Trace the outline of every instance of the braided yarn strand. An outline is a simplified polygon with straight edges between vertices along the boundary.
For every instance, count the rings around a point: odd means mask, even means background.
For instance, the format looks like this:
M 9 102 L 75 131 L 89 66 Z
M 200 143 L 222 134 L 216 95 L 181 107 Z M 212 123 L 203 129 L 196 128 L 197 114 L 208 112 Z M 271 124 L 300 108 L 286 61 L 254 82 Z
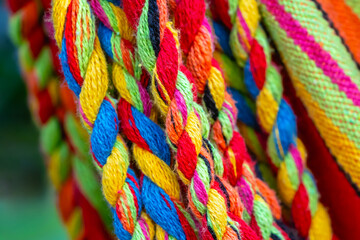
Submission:
M 50 7 L 50 1 L 42 1 L 40 5 L 34 1 L 25 2 L 16 0 L 9 0 L 8 4 L 13 14 L 9 19 L 12 39 L 19 49 L 19 61 L 23 77 L 27 86 L 29 105 L 33 118 L 40 131 L 40 146 L 46 162 L 48 175 L 56 191 L 57 205 L 61 218 L 66 228 L 70 239 L 109 239 L 107 220 L 108 209 L 101 195 L 99 184 L 95 181 L 92 187 L 93 191 L 87 191 L 87 184 L 83 184 L 77 177 L 78 170 L 77 165 L 82 164 L 82 170 L 95 179 L 97 175 L 93 165 L 88 164 L 88 154 L 76 143 L 82 133 L 81 129 L 71 127 L 80 124 L 75 116 L 75 107 L 71 91 L 67 87 L 61 86 L 58 80 L 59 76 L 56 71 L 57 61 L 55 45 L 47 35 L 51 27 L 45 24 L 44 16 Z M 97 228 L 92 227 L 97 224 Z M 70 128 L 72 133 L 68 132 Z
M 176 170 L 181 180 L 188 188 L 188 198 L 190 207 L 193 213 L 199 220 L 202 226 L 200 231 L 202 239 L 256 239 L 254 232 L 240 219 L 241 213 L 241 202 L 232 188 L 214 173 L 213 149 L 210 144 L 201 134 L 201 123 L 196 111 L 190 82 L 187 75 L 181 70 L 180 62 L 178 37 L 167 18 L 167 7 L 165 1 L 147 0 L 143 1 L 124 1 L 124 10 L 129 20 L 137 31 L 137 43 L 139 56 L 144 66 L 152 76 L 150 89 L 155 100 L 156 105 L 166 119 L 166 131 L 168 140 L 176 154 Z
M 99 13 L 98 15 L 102 22 L 99 27 L 99 35 L 102 46 L 110 57 L 114 60 L 113 73 L 113 81 L 116 88 L 120 94 L 121 98 L 118 104 L 118 113 L 121 124 L 121 129 L 124 134 L 133 144 L 133 156 L 137 164 L 144 175 L 141 185 L 141 196 L 144 207 L 149 215 L 158 226 L 156 228 L 156 239 L 197 239 L 195 232 L 195 224 L 190 215 L 186 211 L 180 201 L 180 187 L 176 175 L 170 167 L 171 155 L 169 147 L 166 141 L 166 137 L 162 129 L 150 119 L 151 102 L 148 93 L 138 80 L 140 71 L 137 56 L 134 51 L 132 44 L 135 40 L 124 13 L 119 7 L 107 1 L 101 0 L 94 0 L 91 4 L 95 13 Z M 107 15 L 107 19 L 103 17 Z
M 79 98 L 79 105 L 80 115 L 83 123 L 91 135 L 91 150 L 94 159 L 103 170 L 102 175 L 102 185 L 104 196 L 112 207 L 115 232 L 120 239 L 137 239 L 150 238 L 154 236 L 153 224 L 150 219 L 142 210 L 139 182 L 133 171 L 129 167 L 129 157 L 126 144 L 118 133 L 118 119 L 115 106 L 111 97 L 107 95 L 108 85 L 108 78 L 106 61 L 96 34 L 94 19 L 87 1 L 83 0 L 55 0 L 53 4 L 53 21 L 55 32 L 55 38 L 60 50 L 60 58 L 66 80 L 70 88 Z
M 231 184 L 235 186 L 237 181 L 241 176 L 243 159 L 249 159 L 245 149 L 243 148 L 244 144 L 241 137 L 234 129 L 236 118 L 236 109 L 230 95 L 227 94 L 221 71 L 217 63 L 212 57 L 212 47 L 213 43 L 212 39 L 211 28 L 208 21 L 205 16 L 205 4 L 203 0 L 190 1 L 178 1 L 177 8 L 175 14 L 175 25 L 180 31 L 180 44 L 186 59 L 186 65 L 194 77 L 198 92 L 202 99 L 203 105 L 211 117 L 212 121 L 213 136 L 217 141 L 219 149 L 224 153 L 224 168 L 230 168 L 223 173 L 228 177 Z
M 220 68 L 216 60 L 212 58 L 213 39 L 210 26 L 205 16 L 205 2 L 202 0 L 191 1 L 187 0 L 178 1 L 178 5 L 175 14 L 175 24 L 180 30 L 181 37 L 180 39 L 181 47 L 186 58 L 186 64 L 195 79 L 204 107 L 212 118 L 212 135 L 218 147 L 222 152 L 224 157 L 225 173 L 232 185 L 238 187 L 239 194 L 245 206 L 244 218 L 262 239 L 269 239 L 272 231 L 276 234 L 281 234 L 275 226 L 273 228 L 274 220 L 271 211 L 263 196 L 259 191 L 256 185 L 255 176 L 249 165 L 248 165 L 251 160 L 247 152 L 243 138 L 235 128 L 237 111 L 231 95 L 227 92 L 224 79 Z M 272 199 L 277 199 L 269 188 L 267 192 L 273 194 Z M 262 189 L 266 189 L 266 184 L 262 184 Z M 243 167 L 247 174 L 242 175 Z M 277 212 L 277 218 L 280 218 L 280 213 Z M 276 208 L 279 212 L 280 208 L 278 204 Z
M 323 206 L 318 201 L 319 196 L 314 178 L 311 173 L 307 170 L 305 160 L 305 149 L 298 148 L 302 146 L 297 137 L 295 116 L 291 108 L 288 104 L 282 97 L 282 87 L 281 76 L 272 65 L 269 47 L 264 34 L 259 26 L 259 21 L 260 17 L 257 4 L 255 0 L 241 0 L 236 7 L 234 3 L 229 0 L 228 4 L 231 23 L 229 23 L 229 19 L 223 18 L 222 20 L 228 27 L 233 24 L 230 39 L 230 45 L 234 55 L 239 65 L 244 66 L 245 82 L 249 92 L 256 101 L 256 110 L 260 125 L 269 135 L 267 143 L 267 150 L 273 165 L 278 168 L 277 179 L 279 194 L 286 205 L 291 206 L 291 210 L 294 223 L 300 234 L 304 237 L 310 236 L 316 239 L 330 239 L 332 235 L 329 216 Z M 221 0 L 218 4 L 225 4 Z

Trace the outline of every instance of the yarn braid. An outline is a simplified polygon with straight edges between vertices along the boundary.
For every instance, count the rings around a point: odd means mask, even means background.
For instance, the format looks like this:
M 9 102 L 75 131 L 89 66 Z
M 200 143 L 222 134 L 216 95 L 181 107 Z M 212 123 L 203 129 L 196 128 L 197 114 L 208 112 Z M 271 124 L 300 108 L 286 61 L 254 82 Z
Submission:
M 121 122 L 121 127 L 122 131 L 129 140 L 134 143 L 133 148 L 133 156 L 139 167 L 145 175 L 142 181 L 142 199 L 144 207 L 149 215 L 159 227 L 156 228 L 156 239 L 167 239 L 170 237 L 178 239 L 197 239 L 195 232 L 195 224 L 180 202 L 180 187 L 176 175 L 170 167 L 171 155 L 169 147 L 166 141 L 166 137 L 163 131 L 159 126 L 149 119 L 151 104 L 149 96 L 146 90 L 138 80 L 140 71 L 137 57 L 132 46 L 134 39 L 133 31 L 129 25 L 124 12 L 118 6 L 103 0 L 98 1 L 96 0 L 91 3 L 95 13 L 105 13 L 103 14 L 97 14 L 102 22 L 99 27 L 100 42 L 107 53 L 114 61 L 113 72 L 113 81 L 116 88 L 122 97 L 118 105 L 118 115 Z M 103 16 L 107 16 L 107 18 L 100 18 Z
M 256 120 L 256 107 L 254 102 L 249 95 L 248 91 L 245 88 L 242 69 L 233 60 L 233 56 L 230 49 L 228 34 L 224 26 L 216 22 L 212 22 L 219 44 L 215 44 L 217 49 L 214 54 L 214 58 L 216 59 L 223 70 L 225 81 L 229 84 L 228 90 L 233 98 L 237 109 L 237 117 L 238 121 L 237 125 L 242 136 L 250 152 L 255 155 L 257 161 L 256 163 L 257 177 L 264 178 L 265 182 L 273 189 L 276 189 L 276 183 L 266 155 L 266 134 L 261 129 Z M 228 47 L 229 52 L 226 51 Z
M 212 153 L 215 150 L 207 140 L 201 136 L 201 123 L 197 114 L 191 85 L 187 75 L 181 71 L 178 48 L 179 44 L 177 35 L 167 18 L 167 7 L 165 1 L 147 0 L 145 1 L 124 1 L 124 10 L 129 20 L 137 31 L 137 43 L 139 56 L 144 66 L 152 76 L 152 80 L 150 88 L 156 104 L 166 120 L 166 131 L 168 140 L 176 154 L 176 170 L 183 183 L 188 186 L 188 198 L 190 207 L 194 215 L 198 218 L 202 225 L 200 232 L 203 239 L 238 239 L 242 238 L 249 239 L 256 239 L 254 232 L 240 219 L 242 207 L 238 197 L 234 189 L 215 174 Z
M 212 119 L 213 133 L 219 148 L 225 154 L 224 161 L 225 175 L 228 177 L 231 184 L 236 185 L 237 180 L 241 177 L 242 165 L 244 159 L 248 159 L 241 136 L 233 130 L 236 120 L 236 109 L 230 95 L 227 94 L 221 71 L 217 63 L 212 57 L 212 51 L 211 28 L 205 16 L 205 3 L 201 0 L 194 1 L 178 1 L 178 5 L 175 14 L 175 23 L 181 34 L 180 45 L 186 58 L 186 65 L 194 77 L 198 92 L 202 98 L 204 107 L 210 115 Z
M 235 102 L 236 107 L 238 111 L 237 117 L 238 121 L 237 125 L 242 136 L 250 152 L 255 155 L 257 161 L 255 166 L 256 176 L 266 182 L 270 188 L 276 190 L 276 180 L 266 154 L 266 134 L 261 129 L 256 120 L 256 107 L 254 102 L 249 95 L 245 88 L 242 68 L 239 67 L 235 61 L 233 61 L 233 56 L 230 50 L 228 34 L 224 26 L 217 22 L 213 22 L 214 29 L 218 37 L 217 41 L 222 43 L 216 45 L 217 50 L 215 51 L 214 56 L 223 70 L 225 81 L 229 84 L 228 90 L 231 94 Z M 226 51 L 227 47 L 230 51 Z
M 220 68 L 216 60 L 212 58 L 212 49 L 213 43 L 211 29 L 208 21 L 205 16 L 205 2 L 202 0 L 191 1 L 187 0 L 178 1 L 178 5 L 175 14 L 175 24 L 180 29 L 181 37 L 180 39 L 181 47 L 186 58 L 186 64 L 195 79 L 204 107 L 212 118 L 212 131 L 213 137 L 218 147 L 222 151 L 224 158 L 224 164 L 229 169 L 225 173 L 232 185 L 237 186 L 241 198 L 245 206 L 244 218 L 262 239 L 269 239 L 273 229 L 275 235 L 280 232 L 275 227 L 273 228 L 274 221 L 271 210 L 259 190 L 256 183 L 254 174 L 248 165 L 251 160 L 247 152 L 244 141 L 239 132 L 235 129 L 237 110 L 231 95 L 227 92 L 225 82 Z M 276 217 L 279 219 L 281 215 L 279 212 L 280 208 L 276 203 Z M 274 193 L 269 189 L 266 195 L 273 194 L 272 199 L 276 199 Z M 242 175 L 243 168 L 246 168 L 248 174 Z M 264 183 L 260 186 L 266 186 Z
M 77 176 L 79 163 L 83 166 L 82 170 L 95 179 L 97 175 L 93 166 L 88 164 L 88 154 L 82 150 L 76 143 L 82 133 L 80 129 L 73 127 L 79 123 L 75 117 L 75 108 L 71 91 L 66 87 L 61 87 L 58 81 L 59 76 L 56 71 L 57 61 L 55 46 L 46 33 L 50 30 L 48 25 L 44 24 L 44 15 L 50 6 L 50 1 L 43 1 L 40 5 L 33 1 L 8 0 L 8 6 L 13 13 L 9 20 L 12 40 L 19 49 L 19 61 L 23 77 L 27 87 L 29 105 L 34 121 L 39 128 L 40 136 L 40 146 L 46 162 L 48 175 L 56 192 L 57 204 L 59 213 L 68 233 L 70 239 L 110 239 L 107 231 L 107 219 L 108 209 L 103 199 L 97 181 L 92 187 L 93 191 L 87 191 L 88 185 L 79 180 Z M 91 215 L 91 219 L 85 218 Z M 92 227 L 97 224 L 97 228 Z
M 152 239 L 154 235 L 153 224 L 149 218 L 142 210 L 142 204 L 140 196 L 140 185 L 134 173 L 129 167 L 129 157 L 125 142 L 118 133 L 118 119 L 113 100 L 107 93 L 108 87 L 108 77 L 105 57 L 101 49 L 100 43 L 96 35 L 94 20 L 89 4 L 84 0 L 55 0 L 53 4 L 53 20 L 55 31 L 55 38 L 60 49 L 60 59 L 66 79 L 70 88 L 79 98 L 79 108 L 82 122 L 91 134 L 90 145 L 93 158 L 103 170 L 102 181 L 103 192 L 106 199 L 112 207 L 115 232 L 120 239 L 137 239 L 148 238 Z
M 267 143 L 267 150 L 273 165 L 278 168 L 277 179 L 279 193 L 285 204 L 291 208 L 294 223 L 301 236 L 305 237 L 310 236 L 316 239 L 330 239 L 332 235 L 329 216 L 323 206 L 318 200 L 319 196 L 317 188 L 312 175 L 306 167 L 305 158 L 305 149 L 298 149 L 303 145 L 297 137 L 295 116 L 290 106 L 282 97 L 282 87 L 281 76 L 271 62 L 270 47 L 267 42 L 265 34 L 259 26 L 259 21 L 260 17 L 257 4 L 255 0 L 240 0 L 237 5 L 232 1 L 215 1 L 216 6 L 226 4 L 229 8 L 227 11 L 230 16 L 221 18 L 222 13 L 218 15 L 226 26 L 232 26 L 230 38 L 230 46 L 237 62 L 240 66 L 244 66 L 245 80 L 245 84 L 250 94 L 256 101 L 256 111 L 260 125 L 269 135 Z

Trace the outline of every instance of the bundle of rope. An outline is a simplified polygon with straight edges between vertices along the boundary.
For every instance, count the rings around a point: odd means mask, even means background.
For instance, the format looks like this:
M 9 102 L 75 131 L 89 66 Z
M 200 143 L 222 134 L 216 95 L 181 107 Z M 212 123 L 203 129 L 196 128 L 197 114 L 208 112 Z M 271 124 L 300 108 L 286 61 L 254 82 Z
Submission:
M 34 1 L 23 1 L 9 0 L 8 4 L 12 14 L 9 20 L 12 39 L 19 49 L 19 59 L 23 77 L 27 86 L 29 104 L 33 118 L 40 130 L 40 146 L 45 158 L 49 176 L 57 193 L 57 201 L 59 212 L 71 239 L 110 239 L 109 233 L 111 229 L 109 222 L 108 209 L 102 197 L 97 179 L 97 173 L 94 166 L 90 164 L 83 131 L 75 115 L 74 101 L 70 92 L 66 86 L 60 86 L 59 76 L 56 70 L 57 62 L 56 49 L 47 36 L 48 29 L 44 29 L 44 14 L 50 6 L 50 1 L 43 1 L 41 5 Z M 88 181 L 81 181 L 84 175 L 88 175 Z
M 148 168 L 157 166 L 146 165 L 141 158 L 145 153 L 151 156 L 149 152 L 155 156 L 160 154 L 159 149 L 166 149 L 166 144 L 161 146 L 162 133 L 160 128 L 158 131 L 156 125 L 149 120 L 146 115 L 150 114 L 148 106 L 144 106 L 143 102 L 147 101 L 147 97 L 143 90 L 143 86 L 136 81 L 139 77 L 141 70 L 137 69 L 136 58 L 131 47 L 132 37 L 127 25 L 124 21 L 121 9 L 115 5 L 106 1 L 92 1 L 91 5 L 94 10 L 94 12 L 102 22 L 100 25 L 99 30 L 102 46 L 110 57 L 114 59 L 113 76 L 114 74 L 113 81 L 115 86 L 122 98 L 119 103 L 119 110 L 127 110 L 129 111 L 130 105 L 133 105 L 131 114 L 120 114 L 119 116 L 124 124 L 122 127 L 123 132 L 129 140 L 134 143 L 133 152 L 136 161 L 140 168 L 142 164 Z M 161 204 L 161 197 L 164 198 L 164 194 L 159 190 L 162 190 L 160 186 L 169 191 L 164 184 L 158 181 L 155 177 L 151 176 L 151 169 L 150 171 L 144 167 L 143 172 L 148 171 L 148 173 L 141 183 L 143 189 L 141 198 L 144 202 L 144 205 L 147 212 L 160 227 L 155 229 L 161 229 L 161 227 L 171 234 L 175 234 L 177 238 L 182 238 L 180 234 L 171 228 L 175 225 L 167 220 L 171 219 L 171 210 L 168 214 L 164 209 L 159 208 L 165 204 Z M 75 59 L 73 63 L 71 58 L 74 58 L 74 53 L 66 49 L 66 43 L 71 46 L 70 49 L 74 47 L 74 39 L 71 39 L 71 35 L 74 30 L 70 28 L 74 25 L 69 25 L 69 34 L 67 34 L 67 28 L 66 24 L 60 23 L 55 20 L 58 14 L 55 10 L 69 7 L 70 11 L 67 12 L 68 16 L 65 20 L 72 21 L 78 21 L 76 17 L 77 10 L 72 10 L 73 6 L 75 9 L 80 7 L 89 8 L 86 2 L 69 2 L 67 6 L 54 5 L 54 13 L 53 14 L 55 27 L 61 26 L 65 26 L 65 37 L 62 47 L 62 52 L 60 57 L 62 61 L 63 68 L 69 84 L 71 86 L 75 93 L 79 94 L 81 103 L 81 89 L 79 89 L 82 79 L 75 80 L 76 77 L 80 78 L 81 73 L 81 69 L 71 69 L 71 66 L 77 64 Z M 266 208 L 268 208 L 264 201 L 258 193 L 262 190 L 264 197 L 267 201 L 272 201 L 273 205 L 277 205 L 276 201 L 267 187 L 262 183 L 255 179 L 250 167 L 246 165 L 244 168 L 245 176 L 243 184 L 249 184 L 253 186 L 253 190 L 258 194 L 255 203 L 259 202 L 260 205 L 255 204 L 254 209 L 259 209 L 258 213 L 260 214 L 261 203 Z M 257 229 L 258 234 L 265 239 L 269 238 L 271 233 L 286 238 L 286 236 L 275 224 L 273 228 L 272 218 L 270 210 L 268 210 L 268 215 L 270 219 L 270 226 L 271 229 Z M 156 140 L 159 145 L 158 146 L 154 145 L 154 139 L 142 137 L 140 131 L 143 128 L 159 132 Z M 252 208 L 253 200 L 248 200 L 247 210 L 251 209 L 248 213 L 248 218 L 251 218 L 252 224 L 259 228 L 259 225 L 268 222 L 266 220 L 254 222 L 255 216 L 252 214 Z M 205 149 L 211 153 L 219 163 L 219 155 L 209 142 L 204 140 L 206 145 Z M 231 211 L 235 212 L 240 217 L 240 204 L 229 203 Z M 197 104 L 193 103 L 195 111 L 199 116 L 204 116 L 203 110 Z M 116 226 L 118 237 L 123 237 L 125 232 L 122 230 L 122 226 Z M 200 132 L 206 135 L 208 122 L 202 123 L 203 129 L 199 128 Z M 86 50 L 86 46 L 82 45 L 81 51 L 91 54 L 92 47 L 91 40 L 89 46 L 89 51 Z M 193 229 L 191 232 L 191 227 L 187 226 L 188 222 L 184 222 L 188 231 L 186 233 L 187 237 L 194 234 Z M 84 109 L 81 105 L 80 110 L 86 124 L 90 125 L 86 118 L 86 113 L 82 110 Z M 196 94 L 193 88 L 189 85 L 190 94 L 189 102 L 193 101 L 191 96 Z M 223 164 L 221 163 L 216 165 L 217 167 L 217 172 L 222 173 Z M 93 148 L 92 150 L 95 158 L 100 165 L 102 165 Z M 159 191 L 159 194 L 154 193 L 154 191 L 147 191 L 154 185 L 154 189 Z M 91 59 L 91 57 L 82 56 L 79 61 L 80 62 L 84 60 Z M 212 232 L 202 233 L 203 234 L 210 234 L 223 234 L 223 232 L 213 232 L 213 229 Z M 163 161 L 170 162 L 165 155 L 160 156 Z M 104 191 L 106 197 L 111 204 L 111 197 Z M 86 25 L 83 28 L 82 32 L 85 32 L 90 27 Z M 142 117 L 142 121 L 134 121 L 135 117 Z M 120 225 L 117 218 L 115 216 L 115 225 Z M 235 234 L 236 232 L 231 228 L 229 234 Z M 243 197 L 248 195 L 243 189 L 242 192 Z M 238 201 L 238 196 L 232 192 L 236 201 Z M 243 224 L 243 222 L 239 219 L 236 224 Z M 201 216 L 197 209 L 196 210 L 195 215 Z M 127 231 L 129 238 L 133 232 Z M 134 131 L 134 125 L 137 124 L 137 131 Z M 135 6 L 130 4 L 129 8 L 124 9 L 130 9 Z M 89 13 L 88 18 L 92 19 L 91 13 Z M 193 203 L 193 207 L 197 207 L 194 203 L 190 202 L 190 206 Z M 223 184 L 218 177 L 218 180 L 224 188 Z M 82 41 L 84 37 L 78 34 Z M 90 35 L 93 30 L 86 32 Z M 197 117 L 194 113 L 193 117 L 196 119 Z M 187 176 L 181 175 L 179 176 L 185 178 Z M 173 219 L 177 219 L 176 213 Z M 249 231 L 246 227 L 242 227 L 247 231 Z M 151 235 L 150 229 L 147 234 Z M 187 74 L 185 68 L 182 70 Z M 222 231 L 226 230 L 224 225 Z M 96 43 L 96 36 L 93 41 Z M 158 213 L 163 212 L 164 216 Z M 168 175 L 172 175 L 170 170 Z M 172 198 L 177 198 L 173 194 Z M 180 222 L 175 220 L 175 224 Z M 142 115 L 141 116 L 141 112 L 146 114 Z M 58 39 L 58 43 L 60 43 L 60 39 Z M 76 72 L 80 70 L 80 74 Z M 99 149 L 96 151 L 104 151 Z M 145 195 L 149 193 L 149 197 Z M 105 94 L 108 89 L 105 89 Z M 91 116 L 97 119 L 98 117 Z M 124 5 L 128 4 L 126 1 Z M 91 39 L 89 36 L 87 40 Z M 269 228 L 266 224 L 265 227 Z M 84 10 L 86 13 L 88 10 Z M 79 22 L 85 22 L 84 20 Z M 103 82 L 99 84 L 105 84 Z M 92 140 L 91 144 L 94 144 Z M 159 201 L 153 201 L 157 199 Z M 71 19 L 71 17 L 76 19 Z M 179 204 L 178 207 L 182 205 Z M 244 148 L 245 153 L 247 154 Z
M 190 208 L 201 224 L 199 232 L 202 239 L 240 239 L 240 235 L 247 239 L 256 239 L 255 233 L 240 219 L 242 206 L 238 196 L 232 187 L 216 174 L 218 170 L 214 170 L 214 157 L 217 151 L 207 139 L 202 136 L 203 115 L 202 110 L 195 102 L 189 73 L 180 61 L 178 36 L 168 19 L 166 1 L 123 1 L 124 11 L 136 32 L 138 53 L 143 64 L 152 77 L 151 85 L 149 89 L 153 96 L 155 103 L 165 120 L 167 137 L 176 155 L 176 170 L 181 180 L 187 187 L 187 196 Z M 222 168 L 222 162 L 216 166 Z
M 133 22 L 134 29 L 137 29 L 138 51 L 145 67 L 153 76 L 151 89 L 155 102 L 160 110 L 166 118 L 166 126 L 169 138 L 175 151 L 177 149 L 177 160 L 178 172 L 180 177 L 187 186 L 190 183 L 191 188 L 196 178 L 197 172 L 194 173 L 195 179 L 191 179 L 196 166 L 196 151 L 202 151 L 200 148 L 191 150 L 185 149 L 183 145 L 188 141 L 193 144 L 191 141 L 199 142 L 203 141 L 209 147 L 214 158 L 214 169 L 216 177 L 222 177 L 223 171 L 223 163 L 217 164 L 219 160 L 217 150 L 206 140 L 208 133 L 208 123 L 204 121 L 201 107 L 194 102 L 194 98 L 190 98 L 184 94 L 190 95 L 194 88 L 189 83 L 193 82 L 185 67 L 178 62 L 179 57 L 177 36 L 169 23 L 166 23 L 167 10 L 163 2 L 141 1 L 131 3 L 124 1 L 124 9 L 128 16 Z M 241 193 L 243 199 L 247 201 L 247 220 L 252 222 L 252 225 L 260 238 L 269 238 L 272 230 L 274 235 L 281 239 L 287 237 L 285 233 L 279 228 L 276 225 L 272 226 L 272 217 L 264 198 L 276 206 L 277 204 L 266 185 L 262 183 L 258 183 L 254 176 L 250 167 L 246 165 L 244 168 L 244 176 L 243 183 L 249 187 Z M 199 231 L 204 232 L 202 236 L 215 237 L 222 232 L 209 232 L 209 223 L 205 222 L 199 209 L 202 205 L 190 198 L 198 197 L 191 191 L 198 191 L 199 196 L 205 193 L 199 192 L 202 189 L 194 189 L 190 188 L 188 196 L 192 210 L 204 224 L 208 224 L 207 229 Z M 191 136 L 186 130 L 188 125 L 191 126 L 190 120 L 195 123 L 199 120 L 201 125 L 197 129 L 197 134 L 201 134 L 204 139 L 195 138 L 196 135 Z M 194 161 L 192 168 L 187 169 L 183 169 L 182 163 L 185 153 Z M 253 204 L 259 213 L 257 223 L 252 211 Z M 253 197 L 261 190 L 265 194 L 263 200 L 258 194 L 255 203 Z M 154 26 L 147 24 L 148 21 L 159 20 L 159 23 Z M 225 231 L 225 221 L 221 222 L 222 219 L 217 218 L 218 224 L 222 224 Z M 194 118 L 186 119 L 192 117 L 193 111 L 198 115 L 198 119 Z M 202 204 L 208 204 L 211 209 L 212 202 L 206 202 L 206 197 Z M 148 11 L 155 15 L 145 17 Z M 238 155 L 238 161 L 243 161 L 242 156 Z M 241 174 L 242 166 L 237 165 Z M 158 42 L 155 41 L 159 36 L 161 40 Z M 260 208 L 269 210 L 261 212 Z M 242 140 L 239 134 L 237 141 Z M 136 9 L 143 9 L 142 13 Z M 247 154 L 244 146 L 243 152 Z M 226 231 L 224 238 L 228 237 Z M 201 164 L 204 159 L 199 159 Z M 260 214 L 264 214 L 262 220 Z M 212 225 L 210 231 L 214 231 Z M 180 11 L 177 8 L 175 12 Z M 172 137 L 171 134 L 177 134 Z M 242 154 L 241 151 L 236 154 Z M 166 63 L 167 56 L 169 59 Z M 233 152 L 232 156 L 235 161 Z M 258 226 L 262 227 L 261 231 Z M 142 34 L 145 31 L 146 35 Z M 132 7 L 134 10 L 130 11 Z M 217 73 L 220 74 L 219 69 Z
M 357 95 L 359 73 L 354 62 L 359 61 L 357 40 L 352 31 L 347 28 L 327 1 L 298 0 L 291 3 L 279 0 L 261 0 L 259 4 L 254 0 L 211 0 L 212 15 L 231 31 L 230 38 L 222 34 L 218 41 L 226 54 L 235 58 L 236 63 L 220 54 L 213 58 L 215 39 L 206 15 L 206 3 L 202 0 L 121 0 L 53 0 L 52 12 L 53 34 L 43 16 L 51 1 L 23 1 L 9 0 L 11 9 L 16 12 L 12 22 L 12 36 L 20 46 L 21 60 L 31 99 L 33 111 L 41 128 L 41 144 L 49 160 L 49 174 L 59 192 L 65 222 L 69 223 L 72 239 L 85 238 L 105 239 L 110 238 L 102 225 L 107 225 L 109 207 L 105 204 L 99 191 L 100 187 L 112 213 L 114 231 L 118 239 L 290 239 L 281 222 L 281 209 L 273 191 L 255 174 L 256 170 L 236 125 L 236 118 L 241 116 L 243 123 L 239 125 L 251 150 L 261 160 L 269 159 L 277 180 L 276 187 L 283 201 L 291 211 L 294 224 L 301 236 L 311 239 L 329 239 L 333 237 L 328 214 L 320 202 L 315 180 L 306 166 L 306 151 L 297 135 L 296 117 L 288 102 L 283 96 L 282 75 L 272 59 L 272 50 L 265 34 L 259 24 L 261 13 L 293 80 L 295 87 L 328 146 L 357 189 L 357 169 L 349 167 L 357 162 Z M 321 87 L 329 88 L 333 98 L 345 104 L 337 104 L 335 110 L 327 105 L 335 101 L 323 94 Z M 66 83 L 78 99 L 74 100 L 66 87 L 60 87 L 56 75 L 65 75 Z M 227 88 L 222 67 L 229 80 L 242 93 L 234 92 L 234 99 Z M 58 62 L 52 40 L 45 37 L 44 25 L 50 35 L 54 35 L 60 53 Z M 82 124 L 91 136 L 84 134 L 75 115 L 77 109 Z M 98 167 L 96 174 L 88 156 L 89 151 Z M 355 12 L 345 18 L 349 22 L 359 20 Z M 349 8 L 345 2 L 336 3 L 340 10 Z M 319 19 L 319 24 L 307 21 L 309 15 Z M 322 33 L 331 34 L 325 38 L 319 35 L 316 30 L 320 25 Z M 335 138 L 344 139 L 345 145 L 336 144 Z M 61 72 L 54 73 L 51 61 Z M 339 119 L 340 115 L 345 117 L 346 126 Z M 101 185 L 97 180 L 97 174 L 101 174 Z M 333 34 L 331 27 L 341 30 Z M 244 79 L 238 79 L 238 74 L 244 74 Z M 346 148 L 345 154 L 339 150 Z
M 267 142 L 267 152 L 273 165 L 277 170 L 277 187 L 281 198 L 286 205 L 290 207 L 294 223 L 301 236 L 313 239 L 330 239 L 332 235 L 329 217 L 322 204 L 318 202 L 319 194 L 312 174 L 307 170 L 305 160 L 306 154 L 302 143 L 297 137 L 296 119 L 291 107 L 283 98 L 281 76 L 271 61 L 271 52 L 265 35 L 259 24 L 260 17 L 256 0 L 247 0 L 245 1 L 214 1 L 214 8 L 215 14 L 227 27 L 231 28 L 230 39 L 230 45 L 233 54 L 238 64 L 244 67 L 245 85 L 250 94 L 256 101 L 256 114 L 260 125 L 269 135 Z

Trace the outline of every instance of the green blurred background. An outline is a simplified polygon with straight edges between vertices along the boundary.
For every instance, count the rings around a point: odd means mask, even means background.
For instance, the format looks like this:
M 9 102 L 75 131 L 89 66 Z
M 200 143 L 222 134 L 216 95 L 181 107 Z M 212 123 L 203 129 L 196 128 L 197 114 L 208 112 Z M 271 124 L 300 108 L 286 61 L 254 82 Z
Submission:
M 25 86 L 21 78 L 17 61 L 17 54 L 15 49 L 8 36 L 8 15 L 5 3 L 1 0 L 0 5 L 0 78 L 1 85 L 0 90 L 0 240 L 22 240 L 26 239 L 35 240 L 51 239 L 56 240 L 68 239 L 58 215 L 56 207 L 54 191 L 49 183 L 45 170 L 43 159 L 39 150 L 39 133 L 31 118 L 27 103 L 27 95 Z

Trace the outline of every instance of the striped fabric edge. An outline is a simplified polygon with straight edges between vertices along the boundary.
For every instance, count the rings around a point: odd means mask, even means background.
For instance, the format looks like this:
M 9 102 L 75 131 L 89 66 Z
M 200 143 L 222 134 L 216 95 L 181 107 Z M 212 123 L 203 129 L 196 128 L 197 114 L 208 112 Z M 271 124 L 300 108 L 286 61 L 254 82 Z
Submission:
M 360 68 L 360 42 L 358 38 L 360 30 L 360 20 L 348 5 L 342 0 L 312 0 L 316 5 L 318 9 L 322 12 L 324 19 L 326 19 L 331 27 L 340 38 L 343 44 L 347 49 L 356 63 L 358 68 Z
M 356 140 L 359 136 L 358 127 L 351 129 L 346 129 L 347 125 L 354 125 L 350 119 L 337 119 L 332 116 L 334 110 L 329 105 L 333 104 L 334 98 L 343 100 L 342 104 L 337 105 L 338 109 L 335 112 L 345 113 L 350 110 L 355 112 L 359 117 L 359 108 L 353 105 L 353 103 L 344 93 L 340 91 L 336 84 L 332 82 L 330 78 L 324 74 L 324 70 L 316 65 L 316 59 L 311 59 L 311 53 L 304 51 L 292 37 L 286 24 L 297 22 L 276 0 L 263 0 L 260 7 L 264 16 L 265 23 L 274 40 L 293 81 L 298 94 L 306 106 L 309 113 L 334 156 L 336 157 L 338 162 L 349 176 L 356 187 L 358 192 L 360 184 L 360 170 L 355 166 L 359 164 L 360 148 Z M 276 16 L 284 16 L 284 12 L 288 17 L 285 27 L 281 26 Z M 360 97 L 356 93 L 355 98 Z

